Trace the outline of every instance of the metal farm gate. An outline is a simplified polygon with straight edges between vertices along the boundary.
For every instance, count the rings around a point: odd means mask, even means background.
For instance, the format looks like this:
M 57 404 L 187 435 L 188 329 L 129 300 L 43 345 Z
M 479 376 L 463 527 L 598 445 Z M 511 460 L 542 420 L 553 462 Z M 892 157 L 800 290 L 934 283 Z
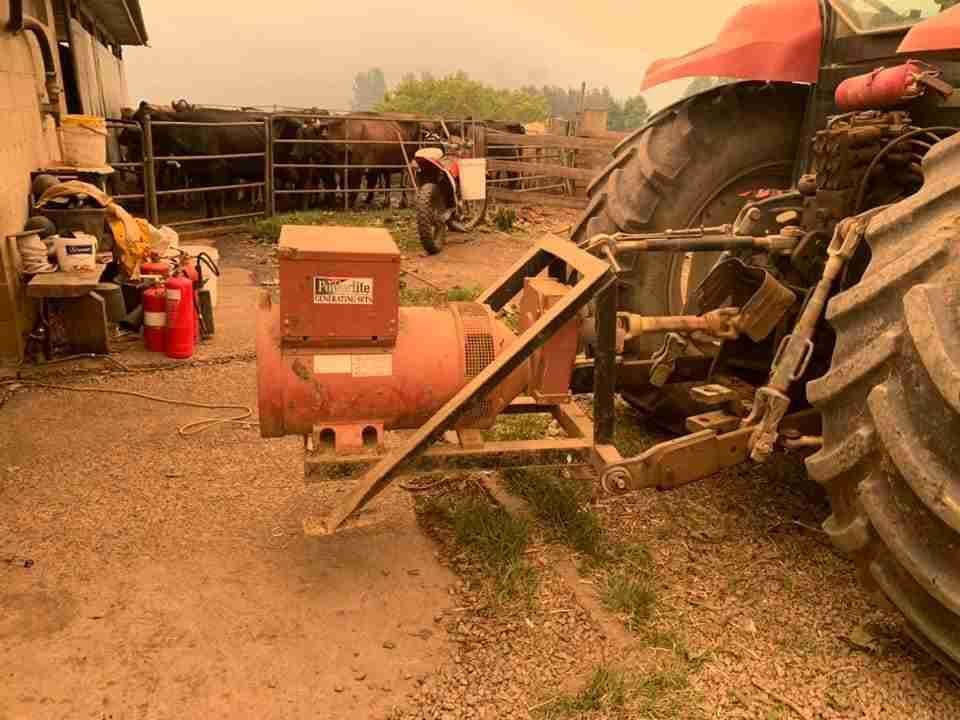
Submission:
M 235 192 L 248 189 L 252 198 L 257 197 L 253 191 L 258 190 L 265 196 L 269 193 L 267 180 L 270 176 L 267 139 L 269 131 L 269 118 L 261 121 L 233 122 L 199 122 L 153 121 L 148 113 L 143 122 L 145 176 L 148 186 L 153 185 L 152 192 L 148 191 L 150 221 L 154 224 L 160 223 L 158 198 L 197 193 L 205 194 Z M 264 132 L 261 151 L 249 153 L 180 155 L 157 156 L 154 151 L 153 130 L 158 127 L 201 128 L 228 128 L 255 127 L 262 128 Z M 177 189 L 157 189 L 156 182 L 157 163 L 169 162 L 180 163 L 192 163 L 216 161 L 225 161 L 252 158 L 263 158 L 263 181 L 192 187 Z M 167 222 L 170 227 L 179 227 L 217 221 L 244 219 L 264 216 L 264 210 L 249 212 L 220 215 L 222 216 Z
M 479 127 L 477 148 L 487 158 L 489 194 L 492 199 L 500 201 L 577 208 L 586 207 L 585 188 L 598 173 L 594 156 L 604 157 L 600 166 L 605 165 L 618 140 L 613 138 L 596 138 L 554 134 L 516 134 Z
M 270 130 L 270 118 L 230 122 L 188 122 L 161 120 L 153 120 L 150 114 L 145 114 L 142 121 L 108 119 L 108 128 L 117 133 L 136 133 L 139 141 L 132 146 L 141 149 L 137 156 L 110 162 L 116 173 L 125 179 L 136 178 L 137 192 L 128 192 L 127 183 L 114 182 L 122 189 L 112 194 L 115 200 L 141 202 L 144 216 L 154 225 L 166 225 L 174 228 L 230 220 L 247 219 L 264 216 L 268 209 L 265 200 L 271 193 L 268 134 Z M 255 152 L 225 154 L 164 154 L 162 147 L 158 149 L 156 141 L 157 128 L 195 129 L 201 132 L 230 128 L 257 128 L 262 130 L 261 139 Z M 261 179 L 243 182 L 212 185 L 189 185 L 190 169 L 204 163 L 236 161 L 242 159 L 262 159 Z M 227 203 L 226 194 L 242 192 L 250 198 L 250 207 L 242 212 L 231 212 L 212 217 L 184 218 L 185 208 L 170 208 L 160 201 L 165 198 L 205 196 L 205 205 L 212 193 L 220 193 L 226 207 Z M 184 187 L 172 187 L 162 179 L 170 177 L 165 171 L 171 167 L 185 169 L 179 176 L 185 180 Z M 128 149 L 132 144 L 121 142 L 118 134 L 115 143 Z
M 271 115 L 271 154 L 273 187 L 268 214 L 275 214 L 279 198 L 342 195 L 340 202 L 348 212 L 355 204 L 359 194 L 386 195 L 388 205 L 390 194 L 416 189 L 416 181 L 411 166 L 416 151 L 423 147 L 449 143 L 457 130 L 459 137 L 474 143 L 478 125 L 472 121 L 446 121 L 441 118 L 385 116 L 364 113 L 346 114 L 288 113 L 278 112 Z M 380 150 L 399 147 L 400 153 L 391 158 L 402 162 L 358 162 L 356 155 L 374 147 Z M 298 138 L 280 138 L 277 125 L 292 122 L 301 124 L 303 132 Z M 308 183 L 298 183 L 296 188 L 282 188 L 282 179 L 277 177 L 277 171 L 290 173 Z M 332 181 L 331 186 L 310 185 L 309 180 L 323 176 Z M 391 177 L 400 174 L 400 188 L 392 187 Z M 333 129 L 334 136 L 319 137 L 323 128 Z M 383 186 L 370 181 L 378 175 L 387 179 Z M 368 138 L 371 125 L 381 136 L 374 139 Z M 438 135 L 441 139 L 427 139 L 428 132 Z M 310 162 L 299 162 L 303 156 L 310 158 Z M 296 148 L 292 158 L 287 148 Z
M 115 171 L 114 199 L 140 206 L 150 223 L 179 228 L 275 215 L 279 211 L 305 209 L 315 198 L 350 211 L 363 193 L 384 196 L 389 206 L 391 193 L 416 191 L 416 181 L 410 164 L 419 147 L 444 146 L 456 140 L 466 144 L 466 155 L 487 158 L 489 194 L 495 201 L 578 207 L 585 206 L 584 188 L 596 174 L 596 157 L 607 157 L 616 143 L 616 139 L 552 134 L 530 135 L 499 131 L 472 120 L 446 121 L 438 118 L 357 113 L 332 115 L 320 112 L 283 111 L 251 114 L 254 119 L 222 122 L 196 122 L 156 120 L 146 113 L 141 121 L 109 120 L 114 147 L 120 145 L 120 134 L 125 134 L 126 147 L 142 151 L 111 163 Z M 260 129 L 259 142 L 251 143 L 251 152 L 231 153 L 170 154 L 156 139 L 170 129 L 192 132 L 195 145 L 202 148 L 204 135 L 240 128 Z M 222 201 L 224 213 L 214 216 L 191 217 L 187 203 L 204 196 L 201 209 L 217 198 Z M 195 184 L 197 177 L 209 177 L 212 163 L 220 163 L 227 176 L 243 182 Z M 235 173 L 235 162 L 261 160 L 255 177 L 241 177 Z M 399 174 L 400 187 L 394 187 L 392 179 Z

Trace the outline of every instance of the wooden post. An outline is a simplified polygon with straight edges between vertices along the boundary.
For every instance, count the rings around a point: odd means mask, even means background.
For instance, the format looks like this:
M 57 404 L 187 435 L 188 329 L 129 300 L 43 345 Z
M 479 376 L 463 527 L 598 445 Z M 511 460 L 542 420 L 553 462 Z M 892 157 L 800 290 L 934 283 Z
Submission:
M 579 137 L 587 137 L 602 138 L 607 136 L 608 116 L 608 110 L 590 109 L 584 109 L 580 114 L 580 122 L 577 129 Z
M 474 153 L 477 158 L 486 158 L 488 153 L 487 148 L 487 136 L 486 127 L 481 123 L 474 123 L 475 142 Z

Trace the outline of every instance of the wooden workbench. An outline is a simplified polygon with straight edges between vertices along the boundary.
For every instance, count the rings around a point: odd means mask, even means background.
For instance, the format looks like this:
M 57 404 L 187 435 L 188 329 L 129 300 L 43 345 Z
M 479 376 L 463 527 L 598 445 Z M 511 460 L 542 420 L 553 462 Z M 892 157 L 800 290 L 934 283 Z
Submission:
M 97 264 L 94 270 L 87 272 L 58 272 L 36 274 L 29 282 L 27 289 L 28 296 L 35 298 L 59 299 L 78 298 L 95 291 L 106 266 Z
M 27 284 L 27 296 L 38 299 L 41 303 L 51 300 L 62 301 L 62 315 L 69 332 L 71 347 L 77 352 L 103 354 L 109 353 L 108 338 L 108 325 L 105 299 L 96 292 L 105 265 L 97 265 L 95 270 L 87 272 L 55 272 L 35 275 Z

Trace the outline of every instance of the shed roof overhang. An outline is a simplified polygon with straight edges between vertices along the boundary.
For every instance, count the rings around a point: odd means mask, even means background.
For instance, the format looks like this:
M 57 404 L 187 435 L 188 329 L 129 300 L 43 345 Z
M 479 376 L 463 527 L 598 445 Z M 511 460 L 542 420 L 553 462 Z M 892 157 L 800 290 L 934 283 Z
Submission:
M 86 0 L 86 5 L 112 36 L 114 40 L 122 45 L 147 45 L 148 36 L 139 0 Z

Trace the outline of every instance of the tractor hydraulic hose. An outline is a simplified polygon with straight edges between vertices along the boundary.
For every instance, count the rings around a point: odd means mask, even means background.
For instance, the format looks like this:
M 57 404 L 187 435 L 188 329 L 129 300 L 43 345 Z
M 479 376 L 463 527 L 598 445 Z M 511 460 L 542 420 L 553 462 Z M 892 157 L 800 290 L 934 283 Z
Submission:
M 937 137 L 937 143 L 945 138 L 940 138 L 934 133 L 954 133 L 958 130 L 952 127 L 944 126 L 933 127 L 916 129 L 897 137 L 880 150 L 867 168 L 860 182 L 853 207 L 853 211 L 857 213 L 861 211 L 866 198 L 866 194 L 870 179 L 879 162 L 896 147 L 903 142 L 925 134 Z

